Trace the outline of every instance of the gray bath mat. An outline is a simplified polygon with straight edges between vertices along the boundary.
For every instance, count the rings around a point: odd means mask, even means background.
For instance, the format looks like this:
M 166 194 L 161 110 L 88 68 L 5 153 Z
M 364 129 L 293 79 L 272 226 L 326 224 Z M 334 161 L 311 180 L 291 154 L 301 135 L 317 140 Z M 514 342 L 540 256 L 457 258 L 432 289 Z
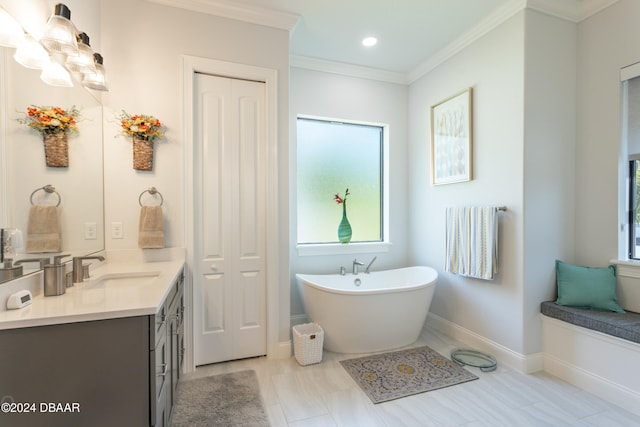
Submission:
M 268 418 L 265 412 L 255 371 L 251 370 L 182 381 L 178 385 L 176 406 L 174 407 L 172 427 L 216 426 L 269 426 Z
M 373 403 L 379 403 L 441 388 L 477 379 L 478 377 L 426 346 L 379 354 L 340 361 L 345 369 L 368 396 Z

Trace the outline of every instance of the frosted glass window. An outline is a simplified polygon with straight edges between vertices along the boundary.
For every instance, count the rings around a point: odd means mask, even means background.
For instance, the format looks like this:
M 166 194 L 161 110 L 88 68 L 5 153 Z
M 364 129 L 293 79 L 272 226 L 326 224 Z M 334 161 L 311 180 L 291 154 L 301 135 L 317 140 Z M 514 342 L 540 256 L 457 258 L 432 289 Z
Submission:
M 342 206 L 335 201 L 336 193 L 342 198 L 348 188 L 349 194 L 346 200 L 346 213 L 352 229 L 352 242 L 379 242 L 383 240 L 382 212 L 383 188 L 383 127 L 352 123 L 303 118 L 297 118 L 297 233 L 298 244 L 339 243 L 337 232 L 342 216 Z

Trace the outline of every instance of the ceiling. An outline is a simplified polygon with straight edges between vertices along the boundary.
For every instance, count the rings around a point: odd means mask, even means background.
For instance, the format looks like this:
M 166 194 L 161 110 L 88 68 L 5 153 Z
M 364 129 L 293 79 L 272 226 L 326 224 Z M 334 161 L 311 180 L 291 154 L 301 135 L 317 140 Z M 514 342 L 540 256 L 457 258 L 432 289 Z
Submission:
M 400 76 L 409 76 L 420 72 L 432 62 L 442 60 L 525 7 L 554 15 L 574 22 L 578 22 L 619 0 L 370 0 L 148 0 L 174 6 L 290 30 L 290 52 L 292 56 L 292 64 L 319 64 L 327 62 L 377 70 Z M 378 45 L 368 48 L 362 47 L 361 40 L 368 35 L 378 37 Z
M 290 43 L 290 53 L 294 55 L 340 62 L 397 72 L 406 73 L 437 52 L 511 0 L 321 0 L 238 0 L 243 3 L 294 13 L 300 17 L 291 34 Z M 360 43 L 365 36 L 374 36 L 378 38 L 378 45 L 366 48 Z

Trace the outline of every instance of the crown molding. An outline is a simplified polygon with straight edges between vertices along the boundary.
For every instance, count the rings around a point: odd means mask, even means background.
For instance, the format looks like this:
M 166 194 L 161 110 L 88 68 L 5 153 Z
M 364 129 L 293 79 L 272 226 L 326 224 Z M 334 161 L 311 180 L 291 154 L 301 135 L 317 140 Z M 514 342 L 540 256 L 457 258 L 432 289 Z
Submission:
M 382 71 L 364 67 L 353 66 L 346 64 L 331 63 L 331 61 L 309 61 L 299 67 L 350 75 L 354 77 L 370 78 L 397 83 L 411 84 L 446 61 L 483 36 L 488 33 L 523 9 L 529 9 L 534 10 L 576 23 L 588 18 L 619 1 L 620 0 L 512 0 L 494 12 L 475 26 L 413 69 L 405 74 Z
M 414 82 L 477 40 L 488 33 L 526 7 L 526 0 L 512 0 L 496 10 L 470 30 L 466 32 L 448 45 L 407 73 L 407 79 L 410 84 Z
M 619 1 L 620 0 L 527 0 L 527 8 L 541 12 L 567 20 L 576 23 L 578 23 L 584 20 Z
M 290 31 L 294 28 L 301 16 L 291 13 L 269 9 L 261 8 L 254 6 L 239 4 L 235 2 L 223 0 L 145 0 L 149 2 L 163 5 L 222 17 L 251 23 Z
M 474 27 L 407 73 L 401 73 L 344 63 L 302 56 L 290 55 L 290 66 L 344 75 L 401 84 L 411 84 L 510 18 L 523 9 L 530 9 L 577 23 L 595 14 L 619 1 L 620 0 L 510 0 Z M 231 0 L 145 0 L 149 2 L 227 18 L 290 31 L 294 28 L 300 19 L 299 15 L 275 10 L 240 4 Z
M 294 55 L 290 55 L 290 66 L 300 68 L 323 72 L 343 75 L 353 77 L 362 78 L 406 85 L 409 83 L 405 74 L 401 73 L 374 68 L 361 66 L 309 57 Z

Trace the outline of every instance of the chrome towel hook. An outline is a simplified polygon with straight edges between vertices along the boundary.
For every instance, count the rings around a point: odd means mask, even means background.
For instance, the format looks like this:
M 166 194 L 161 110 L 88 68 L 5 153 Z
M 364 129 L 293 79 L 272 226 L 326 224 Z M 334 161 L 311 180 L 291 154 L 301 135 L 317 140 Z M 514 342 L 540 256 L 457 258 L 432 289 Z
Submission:
M 31 193 L 30 197 L 30 201 L 31 205 L 34 205 L 33 197 L 37 192 L 42 190 L 43 191 L 48 194 L 55 193 L 55 194 L 58 198 L 58 203 L 54 206 L 58 207 L 59 206 L 61 202 L 61 198 L 60 194 L 56 191 L 55 186 L 48 184 L 44 186 L 39 188 L 38 188 Z
M 157 194 L 160 198 L 160 201 L 159 206 L 162 206 L 164 200 L 162 195 L 155 187 L 151 187 L 146 190 L 140 193 L 139 198 L 139 202 L 140 206 L 143 206 L 141 201 L 144 194 L 148 192 L 152 196 Z

